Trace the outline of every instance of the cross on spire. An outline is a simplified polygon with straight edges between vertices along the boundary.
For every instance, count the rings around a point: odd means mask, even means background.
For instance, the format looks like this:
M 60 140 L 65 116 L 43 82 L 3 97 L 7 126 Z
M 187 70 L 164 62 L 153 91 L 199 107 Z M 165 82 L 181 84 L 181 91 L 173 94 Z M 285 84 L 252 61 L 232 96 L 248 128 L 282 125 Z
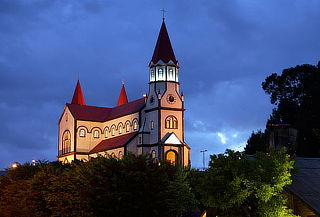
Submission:
M 165 13 L 167 12 L 164 8 L 159 11 L 162 11 L 162 15 L 164 16 L 162 18 L 164 21 L 165 17 Z

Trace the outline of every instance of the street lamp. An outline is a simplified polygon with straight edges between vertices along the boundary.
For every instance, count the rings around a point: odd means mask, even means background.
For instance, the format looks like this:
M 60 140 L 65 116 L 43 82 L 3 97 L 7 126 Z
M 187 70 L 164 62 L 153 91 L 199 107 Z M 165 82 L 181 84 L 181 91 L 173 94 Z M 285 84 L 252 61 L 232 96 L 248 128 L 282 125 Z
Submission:
M 202 150 L 200 151 L 203 155 L 203 170 L 205 170 L 205 152 L 207 152 L 207 150 Z

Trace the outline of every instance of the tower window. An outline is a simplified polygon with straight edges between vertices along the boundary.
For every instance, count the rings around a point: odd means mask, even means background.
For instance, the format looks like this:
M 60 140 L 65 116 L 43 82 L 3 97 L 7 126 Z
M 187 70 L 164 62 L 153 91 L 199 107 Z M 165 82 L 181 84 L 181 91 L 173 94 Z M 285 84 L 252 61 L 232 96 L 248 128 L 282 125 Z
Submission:
M 83 129 L 81 129 L 79 133 L 80 138 L 81 137 L 85 137 L 85 130 Z
M 71 152 L 71 136 L 69 131 L 65 131 L 63 134 L 62 139 L 62 153 L 60 154 L 65 154 Z
M 150 80 L 153 81 L 155 80 L 155 73 L 153 69 L 152 69 L 150 73 Z
M 164 69 L 160 68 L 158 70 L 158 77 L 159 79 L 163 79 L 163 70 Z
M 154 121 L 150 121 L 150 129 L 153 130 L 154 128 Z
M 99 132 L 100 131 L 96 130 L 94 132 L 94 138 L 99 138 Z
M 170 67 L 168 74 L 168 80 L 175 80 L 174 77 L 173 69 L 171 68 Z
M 165 128 L 170 129 L 177 129 L 178 127 L 178 122 L 176 117 L 172 116 L 168 116 L 165 120 Z
M 138 138 L 138 144 L 142 144 L 142 137 L 140 135 Z

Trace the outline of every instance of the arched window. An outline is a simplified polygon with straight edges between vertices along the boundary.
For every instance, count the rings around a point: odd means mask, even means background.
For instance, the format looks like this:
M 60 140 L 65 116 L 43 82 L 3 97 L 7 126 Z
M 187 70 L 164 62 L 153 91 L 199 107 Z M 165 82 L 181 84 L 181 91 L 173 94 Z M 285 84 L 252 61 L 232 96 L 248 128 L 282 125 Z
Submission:
M 130 130 L 130 123 L 127 122 L 126 125 L 126 132 L 129 132 Z
M 71 152 L 71 136 L 69 131 L 65 131 L 62 138 L 62 154 L 65 154 Z
M 120 134 L 122 134 L 122 127 L 123 129 L 122 124 L 120 124 L 118 125 L 119 133 Z
M 133 125 L 133 129 L 136 130 L 138 129 L 138 121 L 136 120 L 134 120 Z
M 152 159 L 156 159 L 156 153 L 154 149 L 151 153 L 151 157 Z
M 168 152 L 167 150 L 166 157 L 166 161 L 174 165 L 176 165 L 177 161 L 177 156 L 176 152 L 175 152 L 171 150 L 169 150 Z
M 94 132 L 94 138 L 99 138 L 99 132 L 100 131 L 96 130 Z
M 122 151 L 119 151 L 118 158 L 121 159 L 123 158 L 123 154 Z
M 82 128 L 79 132 L 79 136 L 81 137 L 85 137 L 85 130 L 83 129 Z
M 116 157 L 114 152 L 112 152 L 111 155 L 112 158 L 115 158 Z
M 107 127 L 106 129 L 105 132 L 105 138 L 108 138 L 109 132 L 107 131 L 109 131 Z
M 165 121 L 165 128 L 170 129 L 177 129 L 178 127 L 178 122 L 176 117 L 172 116 L 168 116 Z
M 162 81 L 163 77 L 163 70 L 164 69 L 160 68 L 158 70 L 158 79 L 161 79 Z
M 111 129 L 111 135 L 114 136 L 115 134 L 115 127 L 114 125 Z

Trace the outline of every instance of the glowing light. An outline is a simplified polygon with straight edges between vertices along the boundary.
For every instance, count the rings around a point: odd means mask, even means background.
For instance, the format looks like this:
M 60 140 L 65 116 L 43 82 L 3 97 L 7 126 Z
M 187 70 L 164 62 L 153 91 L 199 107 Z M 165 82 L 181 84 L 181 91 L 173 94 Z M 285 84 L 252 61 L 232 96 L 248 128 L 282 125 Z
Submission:
M 12 167 L 13 169 L 18 167 L 19 164 L 18 163 L 14 163 L 11 165 L 11 169 Z

